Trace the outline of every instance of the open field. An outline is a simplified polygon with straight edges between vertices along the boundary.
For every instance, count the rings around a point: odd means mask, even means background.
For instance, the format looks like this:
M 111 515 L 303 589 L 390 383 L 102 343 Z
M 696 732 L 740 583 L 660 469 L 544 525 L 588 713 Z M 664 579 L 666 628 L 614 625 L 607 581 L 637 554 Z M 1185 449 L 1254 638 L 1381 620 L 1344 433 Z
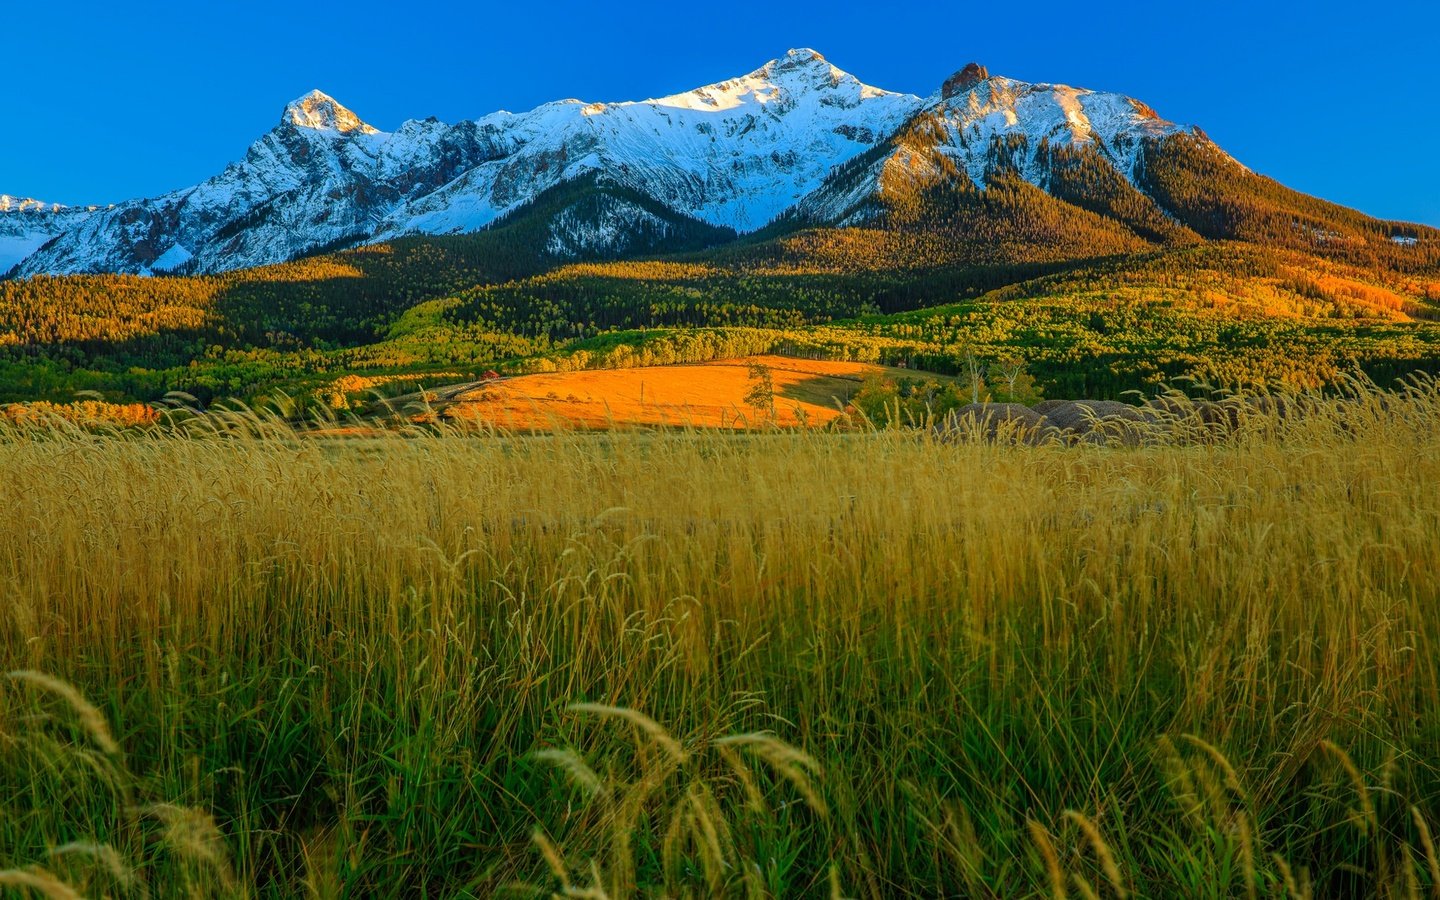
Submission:
M 281 424 L 217 416 L 139 433 L 0 429 L 0 670 L 48 673 L 0 679 L 0 884 L 71 885 L 88 896 L 958 896 L 1435 897 L 1440 875 L 1440 388 L 1426 383 L 1404 395 L 1327 401 L 1288 421 L 1258 411 L 1219 444 L 1133 448 L 943 444 L 917 432 L 610 432 L 509 439 L 420 428 L 358 441 L 297 439 Z
M 804 423 L 823 424 L 836 418 L 866 376 L 902 377 L 921 373 L 870 364 L 764 355 L 700 364 L 578 371 L 507 378 L 456 394 L 445 406 L 447 416 L 518 430 L 676 425 L 704 428 L 750 428 L 771 424 L 787 427 Z M 765 366 L 773 379 L 774 417 L 746 402 L 751 365 Z

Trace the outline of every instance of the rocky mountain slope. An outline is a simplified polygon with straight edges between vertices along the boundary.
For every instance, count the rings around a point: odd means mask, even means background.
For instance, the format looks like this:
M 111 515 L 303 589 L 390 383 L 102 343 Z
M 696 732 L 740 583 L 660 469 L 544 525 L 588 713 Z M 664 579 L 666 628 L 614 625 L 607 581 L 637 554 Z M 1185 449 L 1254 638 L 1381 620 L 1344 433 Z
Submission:
M 842 171 L 797 206 L 795 213 L 815 222 L 844 225 L 864 223 L 874 215 L 877 200 L 901 190 L 961 175 L 976 186 L 984 186 L 1000 172 L 1014 172 L 1033 185 L 1049 187 L 1054 179 L 1057 154 L 1088 153 L 1107 174 L 1135 183 L 1145 142 L 1190 130 L 1164 120 L 1143 103 L 1124 96 L 1049 84 L 1029 84 L 1002 77 L 991 77 L 985 67 L 972 63 L 949 79 L 877 152 Z
M 74 227 L 94 212 L 93 208 L 78 209 L 27 198 L 19 198 L 0 193 L 0 277 L 27 257 L 33 254 L 53 238 Z

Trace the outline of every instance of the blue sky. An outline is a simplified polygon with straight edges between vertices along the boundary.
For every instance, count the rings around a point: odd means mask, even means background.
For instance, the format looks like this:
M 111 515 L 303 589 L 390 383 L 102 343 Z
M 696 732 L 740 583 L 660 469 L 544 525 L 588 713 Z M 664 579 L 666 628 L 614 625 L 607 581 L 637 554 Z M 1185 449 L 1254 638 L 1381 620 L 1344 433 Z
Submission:
M 757 4 L 711 0 L 702 3 L 442 2 L 219 0 L 176 2 L 3 0 L 8 70 L 0 87 L 0 191 L 67 203 L 110 202 L 186 186 L 215 173 L 275 123 L 287 101 L 317 86 L 386 131 L 410 117 L 474 118 L 499 108 L 522 110 L 552 99 L 621 100 L 663 95 L 748 72 L 791 47 L 813 46 L 838 66 L 881 88 L 927 94 L 967 61 L 978 60 L 1000 75 L 1124 92 L 1148 102 L 1168 119 L 1197 124 L 1246 165 L 1299 189 L 1382 216 L 1440 224 L 1440 120 L 1435 99 L 1440 83 L 1440 5 L 1428 0 L 1377 2 L 1084 2 L 1080 0 L 951 0 L 943 3 L 823 2 Z

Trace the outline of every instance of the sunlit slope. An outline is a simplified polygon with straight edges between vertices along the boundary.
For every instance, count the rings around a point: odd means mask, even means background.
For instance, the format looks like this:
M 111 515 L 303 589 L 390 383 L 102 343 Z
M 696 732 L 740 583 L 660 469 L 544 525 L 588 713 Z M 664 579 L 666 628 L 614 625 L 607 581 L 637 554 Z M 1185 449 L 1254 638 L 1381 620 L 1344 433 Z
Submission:
M 1229 239 L 1298 250 L 1364 267 L 1407 273 L 1435 273 L 1440 263 L 1440 230 L 1425 225 L 1387 221 L 1294 190 L 1241 166 L 1201 134 L 1185 133 L 1147 141 L 1138 170 L 1137 184 L 1180 222 L 1208 239 Z

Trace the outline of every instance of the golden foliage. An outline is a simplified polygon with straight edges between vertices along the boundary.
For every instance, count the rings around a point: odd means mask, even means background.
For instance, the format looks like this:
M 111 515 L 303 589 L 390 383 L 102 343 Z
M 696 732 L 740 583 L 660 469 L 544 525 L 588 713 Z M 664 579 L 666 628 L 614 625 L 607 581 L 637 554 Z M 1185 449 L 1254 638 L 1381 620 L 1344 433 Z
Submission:
M 141 426 L 154 424 L 160 420 L 160 412 L 150 405 L 137 403 L 119 404 L 93 400 L 84 400 L 61 404 L 44 401 L 8 404 L 0 407 L 0 418 L 17 425 L 43 424 L 49 421 L 58 420 L 85 426 Z

